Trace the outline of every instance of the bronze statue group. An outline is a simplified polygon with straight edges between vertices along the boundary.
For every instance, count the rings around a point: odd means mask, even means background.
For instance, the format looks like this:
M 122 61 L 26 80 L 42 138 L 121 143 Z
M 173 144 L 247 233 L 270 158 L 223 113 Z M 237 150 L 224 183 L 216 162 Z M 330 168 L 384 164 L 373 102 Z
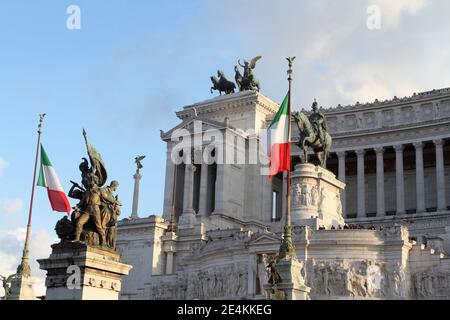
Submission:
M 80 200 L 79 202 L 73 209 L 70 220 L 66 217 L 58 221 L 55 229 L 62 243 L 69 242 L 84 242 L 89 245 L 95 245 L 115 249 L 117 223 L 121 204 L 117 195 L 114 195 L 119 185 L 117 181 L 113 180 L 108 186 L 104 186 L 107 179 L 107 173 L 102 159 L 99 153 L 87 142 L 86 133 L 84 132 L 90 163 L 90 167 L 88 161 L 85 157 L 79 167 L 81 174 L 81 185 L 71 180 L 72 186 L 68 194 L 69 197 Z

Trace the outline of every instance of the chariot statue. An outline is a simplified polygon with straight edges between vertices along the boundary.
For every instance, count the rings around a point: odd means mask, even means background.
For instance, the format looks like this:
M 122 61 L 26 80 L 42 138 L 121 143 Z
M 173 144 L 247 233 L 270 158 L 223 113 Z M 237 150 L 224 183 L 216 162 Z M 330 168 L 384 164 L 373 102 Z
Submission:
M 322 112 L 318 109 L 318 105 L 315 100 L 312 105 L 312 112 L 309 117 L 302 112 L 294 112 L 292 116 L 298 126 L 300 137 L 299 141 L 297 144 L 303 153 L 303 157 L 301 156 L 302 163 L 308 163 L 308 148 L 312 148 L 322 167 L 326 168 L 326 163 L 332 144 L 332 139 L 327 127 L 325 117 Z
M 235 91 L 236 86 L 233 82 L 228 80 L 224 74 L 224 72 L 218 69 L 217 74 L 218 77 L 212 76 L 211 75 L 211 80 L 213 84 L 213 85 L 210 90 L 212 94 L 214 89 L 215 90 L 219 91 L 219 92 L 221 96 L 223 91 L 226 94 L 234 93 Z
M 242 76 L 237 66 L 235 66 L 235 80 L 237 84 L 240 91 L 250 90 L 254 90 L 259 91 L 260 87 L 259 81 L 255 78 L 252 71 L 256 66 L 257 61 L 263 57 L 259 56 L 253 58 L 250 62 L 244 60 L 244 65 L 238 59 L 238 64 L 244 69 L 244 73 Z
M 222 70 L 217 71 L 217 77 L 213 75 L 210 78 L 213 85 L 210 90 L 211 94 L 215 90 L 219 91 L 219 94 L 222 95 L 222 93 L 229 94 L 234 93 L 237 85 L 239 91 L 253 90 L 260 91 L 260 84 L 258 80 L 254 77 L 253 73 L 253 69 L 255 69 L 257 61 L 262 58 L 260 56 L 256 56 L 249 62 L 244 60 L 243 65 L 239 59 L 237 64 L 243 68 L 243 73 L 242 75 L 237 65 L 234 67 L 235 75 L 235 83 L 227 79 Z

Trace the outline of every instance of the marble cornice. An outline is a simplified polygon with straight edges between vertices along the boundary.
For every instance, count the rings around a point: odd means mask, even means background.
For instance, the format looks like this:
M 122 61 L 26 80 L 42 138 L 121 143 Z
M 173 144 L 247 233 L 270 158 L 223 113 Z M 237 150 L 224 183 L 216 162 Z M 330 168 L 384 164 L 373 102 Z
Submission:
M 440 126 L 444 124 L 450 124 L 450 116 L 445 118 L 437 119 L 427 121 L 408 124 L 405 124 L 394 126 L 375 128 L 364 130 L 355 130 L 347 132 L 341 133 L 331 133 L 333 139 L 337 140 L 338 139 L 344 139 L 358 137 L 362 136 L 383 134 L 390 133 L 394 133 L 399 131 L 412 130 L 422 129 L 427 127 Z
M 450 137 L 450 122 L 446 122 L 446 123 L 428 127 L 416 128 L 406 128 L 403 130 L 398 130 L 387 132 L 379 132 L 363 135 L 357 135 L 338 138 L 335 138 L 333 144 L 333 152 L 345 150 L 348 151 L 363 148 L 372 149 L 378 146 L 392 146 L 398 144 L 409 144 L 418 141 L 431 141 L 437 138 L 441 138 L 445 139 Z
M 206 114 L 215 113 L 222 110 L 231 110 L 251 105 L 255 105 L 259 106 L 269 113 L 272 113 L 277 111 L 279 105 L 260 93 L 253 91 L 248 91 L 244 92 L 241 92 L 230 95 L 226 95 L 184 107 L 182 111 L 176 112 L 176 115 L 181 119 L 186 119 L 192 115 L 194 106 L 199 115 Z
M 401 98 L 395 98 L 390 100 L 374 102 L 370 103 L 363 103 L 345 106 L 340 106 L 328 108 L 323 108 L 320 110 L 328 116 L 335 116 L 342 115 L 348 113 L 352 113 L 363 112 L 387 109 L 390 108 L 394 108 L 412 105 L 432 102 L 437 100 L 450 99 L 450 88 L 441 89 L 425 92 L 420 93 L 409 97 Z

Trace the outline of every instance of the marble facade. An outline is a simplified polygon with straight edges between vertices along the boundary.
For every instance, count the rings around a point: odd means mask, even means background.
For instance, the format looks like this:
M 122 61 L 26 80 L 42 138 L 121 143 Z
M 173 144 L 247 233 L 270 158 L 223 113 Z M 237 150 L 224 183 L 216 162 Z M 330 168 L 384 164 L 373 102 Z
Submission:
M 292 175 L 294 241 L 311 299 L 450 299 L 450 260 L 445 252 L 450 252 L 450 213 L 447 206 L 450 202 L 450 178 L 450 149 L 446 142 L 450 135 L 450 88 L 417 94 L 407 98 L 324 110 L 334 140 L 333 151 L 323 175 L 328 176 L 329 186 L 317 185 L 318 169 L 312 165 L 308 179 L 304 174 Z M 176 114 L 182 122 L 176 128 L 160 134 L 167 147 L 166 175 L 162 216 L 128 219 L 119 222 L 117 246 L 124 262 L 134 267 L 122 282 L 121 299 L 263 299 L 267 296 L 264 287 L 267 282 L 266 263 L 267 256 L 277 254 L 281 240 L 287 192 L 285 176 L 279 174 L 271 182 L 263 173 L 264 163 L 250 163 L 251 149 L 260 143 L 259 135 L 277 111 L 278 105 L 260 93 L 245 91 L 212 99 L 185 107 Z M 223 143 L 228 147 L 208 150 L 209 158 L 216 160 L 174 164 L 172 155 L 181 138 L 188 137 L 198 142 L 191 154 L 207 149 L 214 131 L 228 138 Z M 173 198 L 177 233 L 167 232 Z M 298 164 L 298 148 L 292 144 L 292 163 Z M 216 159 L 238 159 L 242 156 L 246 162 L 222 163 Z M 344 224 L 366 226 L 357 228 L 343 229 Z M 321 197 L 322 188 L 332 196 Z M 321 199 L 327 199 L 321 211 Z M 172 141 L 176 131 L 182 132 Z

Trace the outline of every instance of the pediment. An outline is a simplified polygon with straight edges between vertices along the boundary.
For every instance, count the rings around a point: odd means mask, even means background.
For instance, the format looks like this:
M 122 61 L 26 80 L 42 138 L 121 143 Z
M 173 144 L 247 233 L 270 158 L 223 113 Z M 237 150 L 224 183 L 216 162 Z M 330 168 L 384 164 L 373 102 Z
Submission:
M 262 234 L 257 234 L 254 240 L 252 240 L 249 244 L 250 246 L 257 245 L 273 245 L 274 243 L 278 244 L 281 242 L 282 238 L 279 236 L 273 233 L 266 233 Z
M 201 131 L 204 132 L 211 129 L 218 130 L 230 130 L 239 135 L 246 137 L 241 131 L 235 128 L 227 123 L 199 117 L 194 117 L 184 121 L 175 127 L 165 132 L 160 129 L 160 135 L 162 140 L 166 141 L 171 139 L 172 133 L 177 130 L 181 130 L 183 129 L 189 131 L 192 135 L 194 132 L 195 126 L 198 125 L 193 122 L 197 121 L 201 121 L 201 127 L 202 125 Z

